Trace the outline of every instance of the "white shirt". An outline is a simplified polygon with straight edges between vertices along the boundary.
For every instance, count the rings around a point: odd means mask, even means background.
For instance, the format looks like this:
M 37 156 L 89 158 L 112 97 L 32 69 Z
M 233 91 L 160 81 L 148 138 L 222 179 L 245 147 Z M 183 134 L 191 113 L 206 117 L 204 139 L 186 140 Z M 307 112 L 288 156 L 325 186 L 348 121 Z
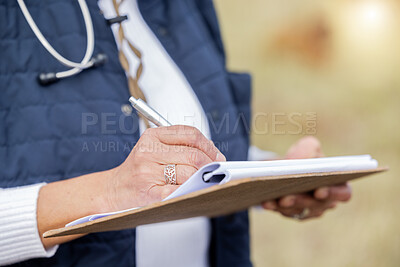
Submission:
M 137 1 L 124 1 L 120 8 L 120 14 L 128 14 L 128 20 L 122 23 L 126 38 L 130 40 L 142 53 L 143 72 L 139 82 L 140 87 L 145 95 L 148 103 L 152 107 L 173 124 L 189 125 L 198 128 L 206 137 L 210 138 L 210 132 L 206 116 L 197 97 L 181 71 L 170 57 L 151 30 L 147 25 L 141 15 L 137 5 Z M 136 227 L 136 263 L 138 267 L 154 266 L 195 267 L 203 267 L 208 266 L 208 248 L 210 241 L 210 221 L 206 216 L 178 221 L 174 221 Z M 130 64 L 130 75 L 135 78 L 138 60 L 126 43 L 122 45 L 122 49 Z M 111 18 L 116 16 L 111 0 L 100 0 L 98 3 L 106 18 Z M 113 25 L 112 27 L 117 43 L 118 41 L 118 25 Z

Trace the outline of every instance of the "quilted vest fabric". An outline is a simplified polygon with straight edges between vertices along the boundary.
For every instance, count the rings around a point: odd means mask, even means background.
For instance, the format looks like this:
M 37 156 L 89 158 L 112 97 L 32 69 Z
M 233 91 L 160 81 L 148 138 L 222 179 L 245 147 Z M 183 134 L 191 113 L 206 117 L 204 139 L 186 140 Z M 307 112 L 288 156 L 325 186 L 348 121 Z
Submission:
M 104 66 L 84 71 L 77 76 L 65 79 L 46 87 L 40 86 L 36 80 L 38 73 L 66 70 L 63 66 L 43 48 L 25 21 L 16 1 L 0 0 L 0 187 L 12 187 L 42 182 L 52 182 L 112 168 L 122 163 L 139 137 L 137 114 L 127 115 L 121 111 L 121 106 L 128 103 L 129 94 L 125 75 L 118 61 L 118 53 L 112 32 L 100 11 L 95 0 L 87 1 L 93 21 L 96 41 L 95 53 L 102 52 L 107 54 L 109 60 Z M 229 160 L 246 160 L 248 145 L 248 124 L 250 116 L 250 77 L 246 74 L 227 73 L 225 66 L 225 57 L 212 0 L 138 0 L 139 6 L 144 18 L 186 77 L 199 99 L 209 119 L 212 138 Z M 26 266 L 135 266 L 135 229 L 122 231 L 92 234 L 60 246 L 54 257 L 47 259 L 34 259 L 15 265 Z M 86 49 L 86 33 L 81 12 L 76 0 L 26 0 L 26 4 L 39 28 L 57 51 L 73 61 L 80 61 Z M 251 266 L 249 252 L 248 216 L 246 211 L 212 220 L 212 240 L 210 248 L 210 266 Z

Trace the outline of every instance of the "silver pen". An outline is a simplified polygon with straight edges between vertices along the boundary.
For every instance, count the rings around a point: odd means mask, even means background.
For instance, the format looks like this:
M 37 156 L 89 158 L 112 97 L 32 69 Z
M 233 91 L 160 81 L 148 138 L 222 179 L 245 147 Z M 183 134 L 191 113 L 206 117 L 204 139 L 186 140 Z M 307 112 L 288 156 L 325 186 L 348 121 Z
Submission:
M 129 100 L 132 106 L 141 114 L 147 119 L 154 124 L 159 127 L 162 126 L 171 126 L 173 125 L 164 118 L 156 111 L 148 105 L 143 100 L 134 98 L 132 95 L 129 99 Z

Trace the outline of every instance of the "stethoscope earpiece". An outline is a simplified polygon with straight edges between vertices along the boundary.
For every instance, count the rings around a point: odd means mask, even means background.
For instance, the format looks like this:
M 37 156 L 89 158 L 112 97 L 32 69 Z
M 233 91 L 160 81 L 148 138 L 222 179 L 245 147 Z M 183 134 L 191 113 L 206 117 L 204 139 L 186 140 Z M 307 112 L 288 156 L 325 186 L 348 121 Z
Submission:
M 38 81 L 40 85 L 45 86 L 56 82 L 60 79 L 58 77 L 57 79 L 56 73 L 52 72 L 48 73 L 40 73 L 37 78 Z
M 107 62 L 108 58 L 106 54 L 102 53 L 100 53 L 96 55 L 92 58 L 92 61 L 91 59 L 93 66 L 91 67 L 97 67 L 103 65 Z
M 68 76 L 63 76 L 59 77 L 58 74 L 60 73 L 50 72 L 48 73 L 40 73 L 37 78 L 40 85 L 45 86 L 52 84 L 58 81 L 63 78 L 70 77 Z M 92 59 L 88 62 L 87 66 L 79 71 L 79 72 L 85 69 L 88 69 L 98 67 L 106 63 L 108 59 L 107 55 L 103 53 L 100 53 L 92 57 Z

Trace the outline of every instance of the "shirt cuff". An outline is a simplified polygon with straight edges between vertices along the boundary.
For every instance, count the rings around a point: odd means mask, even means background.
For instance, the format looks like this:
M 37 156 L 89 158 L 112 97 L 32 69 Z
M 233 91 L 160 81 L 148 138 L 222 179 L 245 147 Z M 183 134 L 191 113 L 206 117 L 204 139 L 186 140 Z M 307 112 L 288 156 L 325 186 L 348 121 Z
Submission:
M 39 234 L 37 224 L 37 201 L 40 189 L 46 183 L 3 189 L 0 188 L 0 265 L 11 264 L 34 258 L 52 257 L 56 252 L 59 246 L 55 246 L 46 250 L 43 246 Z

